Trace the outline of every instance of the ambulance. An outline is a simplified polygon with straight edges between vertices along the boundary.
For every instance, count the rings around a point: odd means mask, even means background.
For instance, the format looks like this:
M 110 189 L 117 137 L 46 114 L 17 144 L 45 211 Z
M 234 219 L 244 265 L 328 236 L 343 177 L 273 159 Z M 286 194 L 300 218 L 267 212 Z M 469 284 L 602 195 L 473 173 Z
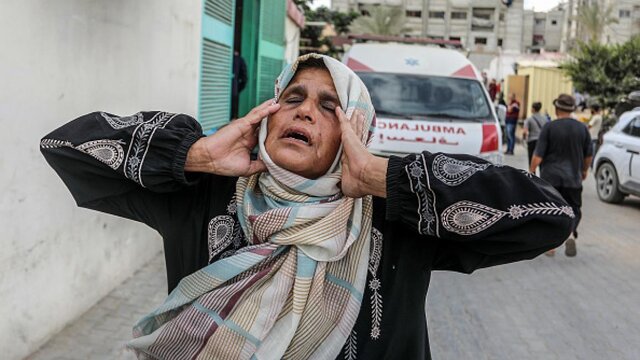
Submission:
M 343 62 L 359 75 L 368 88 L 376 113 L 376 124 L 370 149 L 372 153 L 383 156 L 397 155 L 401 156 L 422 151 L 470 154 L 498 164 L 502 163 L 501 143 L 502 137 L 500 123 L 487 91 L 483 85 L 481 75 L 471 62 L 460 52 L 455 50 L 421 45 L 386 43 L 357 43 L 352 46 L 343 58 Z

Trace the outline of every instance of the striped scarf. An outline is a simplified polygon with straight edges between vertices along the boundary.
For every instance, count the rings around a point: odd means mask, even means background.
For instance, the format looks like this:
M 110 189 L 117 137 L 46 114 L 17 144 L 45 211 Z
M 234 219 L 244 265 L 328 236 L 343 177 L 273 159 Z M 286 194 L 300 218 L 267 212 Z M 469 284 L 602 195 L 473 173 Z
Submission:
M 129 344 L 140 359 L 332 359 L 338 355 L 356 320 L 361 304 L 366 279 L 370 244 L 372 201 L 371 196 L 355 199 L 343 196 L 339 187 L 341 177 L 340 152 L 326 175 L 314 180 L 307 179 L 279 167 L 269 158 L 264 145 L 267 134 L 267 119 L 263 119 L 259 136 L 260 155 L 269 172 L 238 179 L 236 191 L 236 201 L 238 205 L 238 219 L 246 236 L 253 244 L 238 251 L 232 256 L 219 260 L 184 278 L 159 308 L 139 321 L 134 328 L 134 338 Z M 330 72 L 342 106 L 349 117 L 357 107 L 362 109 L 367 120 L 364 130 L 370 127 L 374 116 L 369 94 L 360 79 L 344 65 L 329 57 L 312 54 L 301 57 L 281 73 L 276 82 L 276 98 L 292 79 L 298 63 L 312 56 L 322 59 Z M 363 143 L 370 135 L 371 131 L 362 131 Z

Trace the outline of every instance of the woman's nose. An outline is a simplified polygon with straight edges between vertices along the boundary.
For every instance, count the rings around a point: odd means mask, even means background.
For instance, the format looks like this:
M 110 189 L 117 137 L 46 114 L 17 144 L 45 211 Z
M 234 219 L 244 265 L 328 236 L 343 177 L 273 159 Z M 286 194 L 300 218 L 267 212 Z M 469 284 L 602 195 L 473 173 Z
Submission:
M 306 99 L 298 108 L 297 117 L 301 120 L 313 122 L 315 122 L 314 106 L 313 106 L 312 102 L 308 99 Z

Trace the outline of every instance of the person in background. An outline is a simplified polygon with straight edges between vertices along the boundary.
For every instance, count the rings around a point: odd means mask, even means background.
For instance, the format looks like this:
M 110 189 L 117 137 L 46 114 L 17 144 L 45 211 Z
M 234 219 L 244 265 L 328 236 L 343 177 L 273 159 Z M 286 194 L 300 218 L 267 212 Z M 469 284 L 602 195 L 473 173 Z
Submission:
M 497 84 L 495 79 L 491 79 L 491 80 L 488 87 L 488 91 L 492 102 L 496 102 L 495 101 L 497 93 Z
M 540 112 L 542 105 L 540 102 L 534 102 L 532 105 L 532 115 L 525 120 L 524 124 L 523 135 L 523 139 L 527 142 L 528 156 L 528 164 L 531 164 L 532 157 L 536 146 L 539 135 L 543 127 L 549 120 Z
M 239 99 L 239 95 L 246 85 L 247 79 L 247 70 L 246 63 L 240 55 L 238 51 L 234 51 L 233 62 L 232 96 L 231 119 L 236 119 L 238 116 Z
M 589 121 L 588 126 L 590 134 L 592 141 L 592 152 L 594 157 L 597 150 L 598 140 L 600 131 L 602 127 L 603 118 L 601 113 L 601 109 L 599 104 L 593 104 L 591 107 L 591 118 Z
M 504 154 L 510 155 L 514 154 L 515 141 L 516 139 L 515 135 L 517 123 L 519 115 L 520 107 L 520 103 L 517 101 L 515 93 L 510 94 L 510 100 L 507 109 L 506 121 L 507 145 L 507 150 Z
M 577 255 L 576 241 L 577 235 L 577 228 L 581 218 L 581 207 L 582 181 L 586 178 L 593 156 L 592 152 L 591 137 L 586 126 L 571 116 L 572 112 L 576 110 L 576 104 L 574 98 L 567 94 L 562 94 L 553 101 L 557 119 L 544 126 L 540 134 L 529 169 L 530 173 L 535 173 L 537 166 L 541 167 L 540 177 L 548 182 L 559 192 L 572 208 L 575 215 L 573 222 L 573 231 L 565 243 L 565 255 L 571 257 Z M 553 249 L 546 253 L 551 257 L 554 253 Z

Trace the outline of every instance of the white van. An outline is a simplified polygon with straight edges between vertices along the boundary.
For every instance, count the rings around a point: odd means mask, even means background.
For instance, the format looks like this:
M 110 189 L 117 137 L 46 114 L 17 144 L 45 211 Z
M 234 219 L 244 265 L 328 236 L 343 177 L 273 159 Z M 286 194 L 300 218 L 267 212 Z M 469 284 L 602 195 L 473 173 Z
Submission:
M 377 117 L 376 127 L 370 149 L 372 153 L 385 156 L 415 153 L 425 150 L 432 152 L 462 153 L 482 157 L 494 163 L 502 163 L 501 143 L 502 135 L 499 121 L 487 91 L 483 85 L 481 75 L 469 60 L 459 51 L 427 46 L 387 43 L 383 44 L 362 43 L 353 45 L 343 58 L 343 62 L 358 74 L 369 89 Z

